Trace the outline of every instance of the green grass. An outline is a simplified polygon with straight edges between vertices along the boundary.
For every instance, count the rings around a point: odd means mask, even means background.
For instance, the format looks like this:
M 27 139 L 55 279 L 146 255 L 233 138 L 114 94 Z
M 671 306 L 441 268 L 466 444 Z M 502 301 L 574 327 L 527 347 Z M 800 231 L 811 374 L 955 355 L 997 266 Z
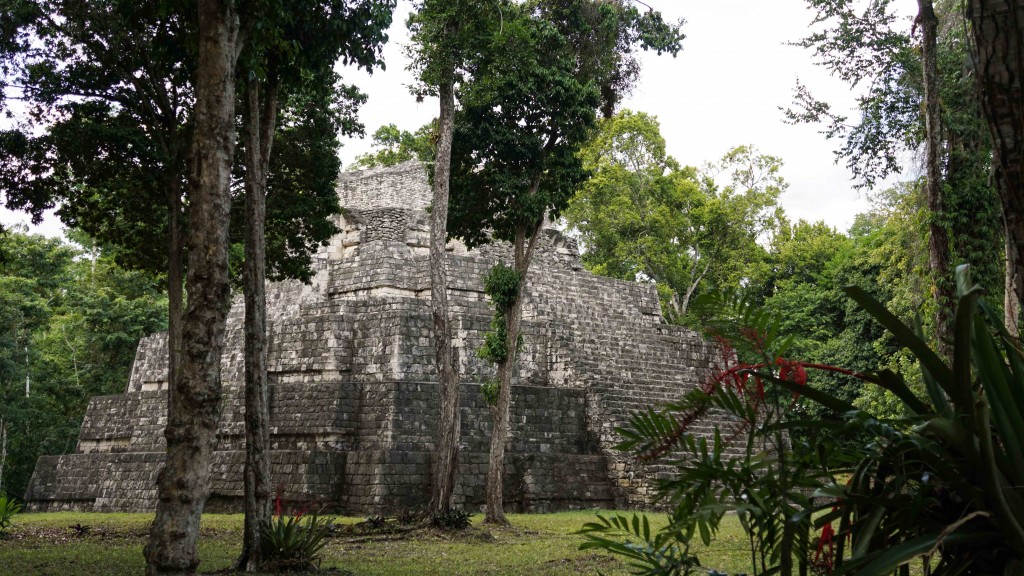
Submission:
M 474 517 L 474 529 L 455 534 L 425 531 L 386 535 L 352 535 L 331 538 L 323 554 L 323 567 L 345 570 L 359 576 L 412 574 L 417 575 L 525 575 L 628 574 L 626 564 L 606 554 L 578 550 L 582 537 L 573 533 L 595 516 L 593 511 L 535 515 L 509 515 L 512 528 L 481 527 L 479 515 Z M 22 576 L 72 574 L 106 576 L 141 574 L 144 568 L 142 551 L 152 514 L 40 513 L 18 515 L 8 535 L 0 544 L 0 574 Z M 201 572 L 214 572 L 228 567 L 240 550 L 242 515 L 207 514 L 203 517 L 200 539 Z M 697 550 L 704 565 L 732 573 L 750 571 L 749 554 L 745 538 L 735 518 L 727 518 L 711 550 Z M 336 523 L 357 523 L 363 518 L 336 518 Z M 90 528 L 84 535 L 78 535 L 75 524 Z

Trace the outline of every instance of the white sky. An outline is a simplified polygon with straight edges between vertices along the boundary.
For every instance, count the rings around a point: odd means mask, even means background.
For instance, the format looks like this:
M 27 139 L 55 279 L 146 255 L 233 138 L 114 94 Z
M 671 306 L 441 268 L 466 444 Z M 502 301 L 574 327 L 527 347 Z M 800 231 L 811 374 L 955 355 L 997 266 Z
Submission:
M 781 202 L 791 219 L 821 220 L 843 231 L 852 223 L 854 215 L 869 208 L 867 198 L 853 189 L 845 166 L 835 164 L 832 152 L 840 142 L 827 141 L 816 126 L 784 124 L 778 106 L 789 106 L 797 77 L 810 88 L 815 97 L 832 103 L 838 112 L 853 108 L 855 95 L 844 85 L 812 62 L 810 51 L 785 44 L 806 36 L 813 14 L 807 10 L 805 0 L 644 0 L 671 22 L 685 17 L 683 50 L 677 57 L 642 54 L 643 67 L 637 88 L 623 106 L 658 116 L 671 155 L 684 164 L 697 166 L 719 158 L 734 145 L 753 144 L 762 152 L 783 158 L 783 176 L 791 185 Z M 364 140 L 345 139 L 341 154 L 345 167 L 370 148 L 370 135 L 382 124 L 393 123 L 406 130 L 415 130 L 438 114 L 435 99 L 417 103 L 407 87 L 412 81 L 402 47 L 407 41 L 405 22 L 411 4 L 401 0 L 384 54 L 387 69 L 369 76 L 360 71 L 344 71 L 345 82 L 357 84 L 370 98 L 359 115 L 369 134 Z M 915 0 L 897 0 L 896 4 L 908 17 L 917 13 Z M 27 222 L 27 216 L 1 211 L 0 219 L 5 225 L 20 221 Z M 59 233 L 59 224 L 51 219 L 40 231 L 50 234 Z

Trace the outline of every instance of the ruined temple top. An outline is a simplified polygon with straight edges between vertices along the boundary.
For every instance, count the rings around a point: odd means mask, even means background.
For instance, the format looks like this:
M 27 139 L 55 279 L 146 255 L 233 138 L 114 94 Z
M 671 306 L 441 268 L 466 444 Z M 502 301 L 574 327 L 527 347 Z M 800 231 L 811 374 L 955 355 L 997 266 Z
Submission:
M 416 159 L 388 167 L 374 168 L 341 173 L 337 187 L 342 208 L 360 210 L 384 208 L 399 208 L 425 210 L 430 205 L 431 192 L 426 171 L 424 165 Z
M 425 165 L 417 160 L 411 160 L 391 166 L 372 168 L 344 172 L 339 176 L 337 189 L 341 208 L 349 211 L 388 210 L 400 209 L 426 212 L 432 200 L 432 193 Z M 558 230 L 559 226 L 546 215 L 541 229 L 550 230 Z

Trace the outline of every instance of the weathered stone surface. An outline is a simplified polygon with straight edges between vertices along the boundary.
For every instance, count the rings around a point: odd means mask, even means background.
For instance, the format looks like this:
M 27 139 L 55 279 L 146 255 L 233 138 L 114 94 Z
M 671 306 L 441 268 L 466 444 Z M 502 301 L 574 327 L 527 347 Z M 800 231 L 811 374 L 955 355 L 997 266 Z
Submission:
M 269 370 L 274 483 L 288 502 L 355 513 L 384 513 L 425 503 L 439 408 L 432 353 L 427 256 L 429 188 L 421 165 L 409 163 L 397 167 L 344 174 L 338 189 L 346 212 L 338 224 L 342 230 L 316 258 L 317 274 L 310 285 L 288 282 L 268 285 Z M 610 449 L 620 440 L 614 430 L 634 410 L 675 398 L 695 384 L 710 364 L 710 348 L 694 332 L 662 324 L 655 287 L 594 276 L 582 268 L 575 242 L 552 229 L 544 230 L 528 280 L 518 384 L 513 390 L 512 437 L 507 454 L 506 496 L 508 509 L 544 511 L 581 507 L 648 504 L 653 480 L 660 470 L 641 467 Z M 163 457 L 166 414 L 166 334 L 155 334 L 140 342 L 126 394 L 91 399 L 75 454 L 41 457 L 27 494 L 32 509 L 149 510 L 155 506 L 155 478 Z M 494 370 L 475 356 L 492 315 L 482 288 L 482 276 L 498 259 L 508 256 L 508 245 L 494 245 L 471 251 L 454 242 L 449 247 L 449 272 L 455 353 L 462 381 L 459 503 L 471 508 L 483 503 L 491 418 L 478 387 Z M 240 297 L 229 315 L 226 347 L 222 362 L 226 398 L 212 472 L 211 510 L 239 508 L 244 456 L 242 369 L 242 307 Z

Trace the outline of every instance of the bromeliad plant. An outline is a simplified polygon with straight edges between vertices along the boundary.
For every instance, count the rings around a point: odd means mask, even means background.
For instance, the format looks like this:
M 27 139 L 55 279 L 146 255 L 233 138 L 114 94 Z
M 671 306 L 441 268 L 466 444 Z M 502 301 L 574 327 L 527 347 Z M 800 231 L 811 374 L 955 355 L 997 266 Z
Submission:
M 687 552 L 695 535 L 709 543 L 725 511 L 736 511 L 750 539 L 753 567 L 758 574 L 824 573 L 877 575 L 908 572 L 911 561 L 921 560 L 923 574 L 1019 574 L 1024 565 L 1024 352 L 970 283 L 967 267 L 957 270 L 958 293 L 952 358 L 947 362 L 930 349 L 918 328 L 908 327 L 862 290 L 849 287 L 846 292 L 919 360 L 927 393 L 918 398 L 897 373 L 857 374 L 831 367 L 768 359 L 773 346 L 778 349 L 770 321 L 739 300 L 736 317 L 752 348 L 767 357 L 756 364 L 733 360 L 700 390 L 665 408 L 634 415 L 620 447 L 645 460 L 667 459 L 677 465 L 677 477 L 658 486 L 672 509 L 667 527 L 652 534 L 645 519 L 601 518 L 585 527 L 586 547 L 604 549 L 629 557 L 639 574 L 687 574 L 699 569 L 699 561 Z M 808 369 L 837 371 L 888 390 L 907 406 L 908 418 L 884 422 L 804 382 Z M 717 430 L 712 443 L 688 435 L 688 425 L 713 408 L 733 416 L 733 422 Z M 797 419 L 784 403 L 797 394 L 843 415 L 841 419 Z
M 261 570 L 276 572 L 301 572 L 319 569 L 319 553 L 327 543 L 326 538 L 330 532 L 332 521 L 322 519 L 316 514 L 305 515 L 301 513 L 291 516 L 282 515 L 280 495 L 276 501 L 276 514 L 261 527 Z

